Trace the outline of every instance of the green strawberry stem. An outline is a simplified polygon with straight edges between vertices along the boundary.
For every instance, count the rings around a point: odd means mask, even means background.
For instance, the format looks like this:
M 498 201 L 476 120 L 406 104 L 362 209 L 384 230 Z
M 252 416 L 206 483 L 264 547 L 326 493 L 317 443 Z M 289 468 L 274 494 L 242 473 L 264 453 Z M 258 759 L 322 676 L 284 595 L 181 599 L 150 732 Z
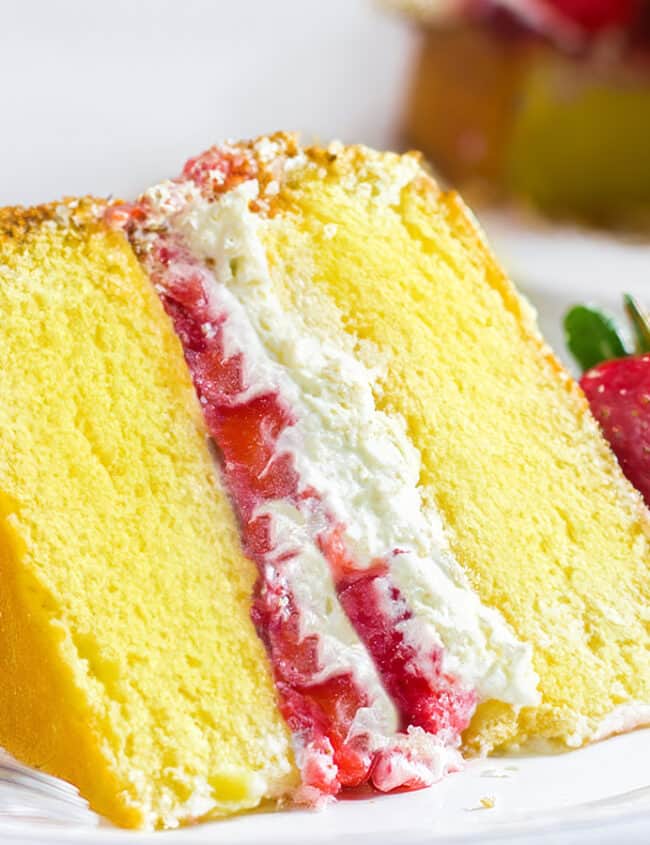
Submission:
M 564 317 L 564 327 L 567 345 L 573 356 L 584 371 L 588 370 L 605 360 L 624 357 L 629 353 L 613 317 L 598 308 L 584 305 L 578 305 L 571 308 Z
M 636 349 L 637 354 L 642 354 L 650 352 L 650 326 L 647 313 L 643 311 L 636 300 L 630 294 L 625 294 L 623 298 L 625 311 L 627 316 L 632 324 L 634 332 Z
M 624 294 L 623 299 L 625 313 L 631 324 L 635 342 L 633 350 L 628 348 L 625 340 L 612 316 L 603 310 L 593 306 L 577 305 L 569 309 L 564 318 L 564 327 L 567 346 L 584 372 L 605 361 L 625 357 L 634 354 L 643 354 L 650 353 L 650 316 L 630 294 Z

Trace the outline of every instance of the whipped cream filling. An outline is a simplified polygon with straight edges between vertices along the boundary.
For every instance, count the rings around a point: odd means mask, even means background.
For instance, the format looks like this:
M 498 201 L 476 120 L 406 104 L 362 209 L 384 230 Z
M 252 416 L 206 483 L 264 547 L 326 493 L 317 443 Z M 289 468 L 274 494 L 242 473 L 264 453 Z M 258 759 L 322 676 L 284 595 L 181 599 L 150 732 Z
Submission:
M 299 609 L 300 638 L 317 635 L 318 659 L 321 670 L 311 679 L 315 683 L 322 682 L 334 676 L 350 673 L 368 696 L 368 706 L 359 708 L 350 727 L 349 738 L 360 733 L 367 736 L 370 750 L 382 749 L 398 730 L 398 713 L 383 686 L 371 658 L 346 615 L 338 600 L 329 565 L 317 544 L 317 536 L 326 526 L 319 514 L 305 514 L 290 501 L 283 499 L 257 506 L 256 516 L 270 516 L 272 554 L 268 555 L 269 564 L 281 559 L 281 577 L 277 568 L 273 576 L 285 579 Z M 213 316 L 221 322 L 226 357 L 241 355 L 245 367 L 251 360 L 255 363 L 244 374 L 245 389 L 237 397 L 242 404 L 258 395 L 280 390 L 274 365 L 266 357 L 258 337 L 248 319 L 242 304 L 228 288 L 206 274 L 203 281 Z M 299 768 L 303 768 L 304 749 L 298 737 L 294 736 L 294 748 Z
M 194 255 L 213 266 L 216 296 L 229 299 L 224 334 L 228 355 L 243 352 L 248 397 L 276 390 L 295 414 L 297 422 L 282 433 L 277 450 L 291 453 L 303 484 L 317 489 L 336 518 L 345 526 L 345 539 L 359 566 L 368 566 L 379 556 L 388 560 L 392 577 L 412 611 L 412 617 L 399 623 L 404 637 L 422 653 L 435 646 L 444 650 L 444 671 L 459 678 L 469 688 L 475 688 L 480 700 L 497 699 L 519 707 L 539 703 L 531 644 L 520 642 L 499 612 L 484 606 L 452 553 L 438 511 L 425 504 L 419 484 L 420 454 L 408 437 L 404 420 L 376 408 L 373 388 L 381 378 L 382 366 L 366 364 L 355 354 L 354 340 L 341 329 L 339 336 L 317 336 L 299 314 L 282 302 L 270 273 L 260 229 L 283 224 L 250 209 L 258 194 L 258 180 L 250 179 L 213 200 L 207 200 L 191 182 L 166 182 L 150 190 L 146 196 L 154 211 L 167 215 Z M 313 577 L 295 579 L 307 620 L 324 633 L 323 653 L 334 668 L 333 641 L 350 644 L 350 629 L 339 606 L 331 576 Z M 298 530 L 296 514 L 288 515 L 285 505 L 278 503 L 276 528 L 289 536 Z M 359 642 L 345 659 L 360 662 L 363 647 Z M 380 719 L 382 726 L 389 722 L 387 713 Z

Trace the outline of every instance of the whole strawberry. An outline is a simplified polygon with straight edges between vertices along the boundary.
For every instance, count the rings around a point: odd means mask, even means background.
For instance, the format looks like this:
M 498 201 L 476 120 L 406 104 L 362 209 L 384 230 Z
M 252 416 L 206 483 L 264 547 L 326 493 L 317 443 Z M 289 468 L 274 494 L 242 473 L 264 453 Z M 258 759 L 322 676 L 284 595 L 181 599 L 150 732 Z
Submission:
M 647 319 L 632 297 L 625 296 L 625 307 L 633 325 L 636 338 L 636 355 L 628 354 L 627 348 L 612 319 L 596 309 L 578 306 L 570 311 L 564 318 L 568 344 L 576 359 L 587 369 L 579 381 L 593 412 L 613 450 L 625 475 L 644 497 L 646 504 L 650 507 L 650 353 L 650 329 Z
M 580 380 L 580 384 L 586 395 L 592 411 L 617 457 L 623 471 L 627 477 L 642 494 L 646 502 L 650 507 L 650 354 L 607 361 L 587 371 Z

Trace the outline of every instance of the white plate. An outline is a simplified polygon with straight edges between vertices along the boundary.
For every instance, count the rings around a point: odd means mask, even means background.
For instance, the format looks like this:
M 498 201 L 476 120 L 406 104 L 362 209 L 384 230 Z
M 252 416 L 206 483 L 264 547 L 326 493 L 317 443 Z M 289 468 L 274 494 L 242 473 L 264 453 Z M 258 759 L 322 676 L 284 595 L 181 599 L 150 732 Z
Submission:
M 55 828 L 23 824 L 0 825 L 0 841 L 5 845 L 30 842 L 73 843 L 80 845 L 143 845 L 154 842 L 164 845 L 213 845 L 306 845 L 408 845 L 456 843 L 546 842 L 561 845 L 586 842 L 609 843 L 647 843 L 650 837 L 650 773 L 647 766 L 650 755 L 650 729 L 609 740 L 581 750 L 560 755 L 495 758 L 469 763 L 463 773 L 453 775 L 434 787 L 415 793 L 373 797 L 365 800 L 341 801 L 321 812 L 291 811 L 250 815 L 164 834 L 129 833 L 108 828 L 93 830 Z M 494 800 L 494 808 L 486 809 L 480 799 Z
M 111 845 L 141 845 L 154 841 L 173 845 L 221 842 L 225 845 L 335 845 L 415 845 L 421 843 L 495 843 L 519 841 L 555 843 L 647 843 L 650 839 L 650 729 L 614 738 L 575 752 L 558 755 L 496 758 L 469 763 L 465 770 L 422 792 L 341 801 L 322 812 L 292 811 L 248 815 L 166 834 L 136 834 L 103 827 L 98 829 L 50 827 L 22 822 L 0 824 L 0 843 L 36 842 Z M 566 229 L 525 229 L 500 216 L 483 220 L 499 255 L 539 312 L 540 323 L 555 348 L 566 361 L 560 321 L 566 307 L 576 301 L 594 300 L 620 311 L 620 294 L 626 290 L 650 302 L 650 245 L 632 245 L 599 236 Z

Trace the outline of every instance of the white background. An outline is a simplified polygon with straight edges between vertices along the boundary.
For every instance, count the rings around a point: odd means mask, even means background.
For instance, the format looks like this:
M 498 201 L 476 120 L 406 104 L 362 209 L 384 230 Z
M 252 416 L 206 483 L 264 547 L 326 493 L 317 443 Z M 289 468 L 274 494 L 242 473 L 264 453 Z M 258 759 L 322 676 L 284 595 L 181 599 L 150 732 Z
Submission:
M 0 205 L 47 201 L 65 194 L 115 194 L 127 198 L 155 180 L 176 174 L 187 157 L 224 138 L 241 138 L 282 129 L 297 129 L 326 141 L 334 137 L 383 147 L 394 143 L 400 93 L 408 55 L 408 25 L 378 10 L 371 0 L 89 0 L 0 0 Z
M 381 0 L 0 0 L 0 204 L 32 204 L 85 193 L 129 199 L 154 182 L 177 174 L 188 157 L 225 138 L 244 138 L 281 129 L 299 129 L 307 140 L 337 138 L 382 147 L 398 146 L 400 113 L 416 35 L 404 20 L 381 10 Z M 501 259 L 533 297 L 540 282 L 583 299 L 589 290 L 592 299 L 609 292 L 614 281 L 642 292 L 650 291 L 650 246 L 626 247 L 602 238 L 561 230 L 539 232 L 481 215 Z M 559 301 L 542 301 L 542 327 L 562 354 Z

